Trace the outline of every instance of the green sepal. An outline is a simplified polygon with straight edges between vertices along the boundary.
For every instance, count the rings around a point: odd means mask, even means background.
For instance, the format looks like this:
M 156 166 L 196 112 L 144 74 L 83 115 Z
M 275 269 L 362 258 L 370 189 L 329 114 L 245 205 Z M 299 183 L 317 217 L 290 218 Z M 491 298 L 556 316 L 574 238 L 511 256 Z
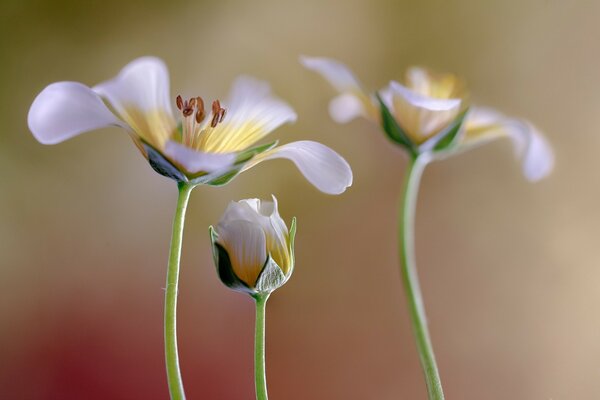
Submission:
M 286 279 L 289 279 L 294 269 L 295 265 L 295 251 L 294 253 L 295 238 L 297 226 L 297 222 L 296 217 L 293 217 L 291 223 L 289 231 L 289 238 L 288 249 L 290 256 L 290 265 L 288 273 Z
M 174 180 L 178 182 L 188 182 L 188 178 L 172 163 L 165 158 L 160 152 L 150 145 L 142 141 L 141 143 L 147 155 L 149 163 L 154 170 L 161 175 Z
M 218 236 L 216 232 L 212 226 L 209 226 L 209 233 L 212 246 L 213 258 L 219 278 L 225 286 L 237 291 L 252 294 L 256 292 L 250 288 L 241 280 L 237 276 L 234 272 L 231 263 L 230 258 L 226 250 L 217 242 Z
M 204 181 L 201 183 L 211 186 L 219 187 L 224 185 L 228 183 L 236 177 L 241 171 L 242 165 L 238 166 L 234 166 L 233 169 L 228 170 L 227 172 L 215 178 L 208 181 Z
M 255 284 L 255 290 L 260 293 L 270 293 L 275 290 L 282 286 L 286 281 L 286 277 L 282 270 L 272 258 L 268 256 L 264 266 Z
M 414 143 L 410 139 L 406 133 L 396 120 L 378 93 L 376 95 L 380 105 L 383 130 L 392 141 L 406 148 L 414 158 L 418 154 L 418 150 Z
M 245 150 L 239 153 L 235 161 L 236 164 L 240 163 L 244 163 L 248 161 L 258 154 L 259 154 L 272 149 L 279 144 L 277 140 L 270 143 L 255 146 Z
M 212 186 L 222 186 L 228 183 L 232 180 L 239 174 L 246 163 L 257 155 L 273 148 L 278 144 L 278 140 L 270 143 L 252 147 L 241 152 L 237 155 L 234 166 L 225 173 L 208 181 L 205 179 L 202 183 Z
M 433 148 L 433 152 L 438 152 L 447 150 L 451 150 L 458 142 L 459 134 L 463 131 L 461 130 L 466 116 L 470 108 L 467 108 L 461 112 L 445 130 L 439 135 L 439 139 Z

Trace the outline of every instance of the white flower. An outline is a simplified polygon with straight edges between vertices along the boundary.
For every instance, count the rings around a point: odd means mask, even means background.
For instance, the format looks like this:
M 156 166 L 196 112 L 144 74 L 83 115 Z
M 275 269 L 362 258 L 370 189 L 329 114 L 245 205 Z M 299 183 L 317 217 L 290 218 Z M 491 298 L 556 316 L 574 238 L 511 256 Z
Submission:
M 352 182 L 352 172 L 346 161 L 330 148 L 314 141 L 299 141 L 276 147 L 276 142 L 265 145 L 255 145 L 281 124 L 296 121 L 296 114 L 289 105 L 272 95 L 268 84 L 248 77 L 240 77 L 234 83 L 227 102 L 222 103 L 217 100 L 207 105 L 200 96 L 185 100 L 177 95 L 176 103 L 180 116 L 179 124 L 172 109 L 167 68 L 161 60 L 153 57 L 142 57 L 126 65 L 116 77 L 91 88 L 77 82 L 60 82 L 49 85 L 34 100 L 28 115 L 28 124 L 36 139 L 45 144 L 55 144 L 85 132 L 108 126 L 119 126 L 127 130 L 135 143 L 156 171 L 179 181 L 217 185 L 225 184 L 240 172 L 265 160 L 275 158 L 286 158 L 294 162 L 307 179 L 321 191 L 332 194 L 342 193 Z M 314 167 L 316 161 L 319 165 L 318 169 Z
M 521 160 L 524 174 L 529 180 L 536 181 L 548 175 L 553 168 L 554 160 L 552 149 L 542 134 L 528 121 L 509 118 L 494 110 L 468 105 L 463 83 L 452 74 L 435 74 L 423 68 L 413 67 L 408 69 L 404 84 L 392 80 L 388 87 L 379 92 L 381 103 L 375 95 L 364 91 L 358 81 L 346 66 L 332 59 L 323 58 L 301 57 L 304 66 L 322 75 L 340 94 L 330 102 L 330 114 L 335 121 L 345 123 L 357 117 L 363 117 L 383 126 L 386 132 L 392 139 L 417 153 L 428 152 L 438 157 L 453 154 L 499 137 L 509 137 L 514 143 L 517 155 Z M 397 125 L 398 134 L 388 132 L 387 122 L 384 116 L 387 110 Z M 438 145 L 446 136 L 451 134 L 452 146 L 444 142 L 444 147 Z
M 273 195 L 273 201 L 267 201 L 256 199 L 249 199 L 230 203 L 217 226 L 216 229 L 210 228 L 213 253 L 219 276 L 223 283 L 232 289 L 252 294 L 263 293 L 268 293 L 283 285 L 291 276 L 294 266 L 294 251 L 295 219 L 292 220 L 290 231 L 278 213 L 276 198 Z

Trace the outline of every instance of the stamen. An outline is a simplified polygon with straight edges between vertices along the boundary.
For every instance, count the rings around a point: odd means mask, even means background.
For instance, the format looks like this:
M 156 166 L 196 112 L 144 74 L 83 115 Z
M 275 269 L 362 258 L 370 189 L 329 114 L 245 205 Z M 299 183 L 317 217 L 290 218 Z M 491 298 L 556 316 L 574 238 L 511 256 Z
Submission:
M 226 111 L 225 109 L 221 107 L 219 99 L 212 102 L 212 112 L 213 116 L 211 122 L 211 127 L 213 128 L 223 121 Z
M 199 108 L 198 109 L 196 112 L 195 119 L 198 124 L 202 122 L 204 120 L 205 116 L 204 110 Z
M 197 103 L 197 109 L 195 117 L 197 123 L 201 123 L 205 118 L 204 102 L 202 98 L 198 96 L 196 99 Z

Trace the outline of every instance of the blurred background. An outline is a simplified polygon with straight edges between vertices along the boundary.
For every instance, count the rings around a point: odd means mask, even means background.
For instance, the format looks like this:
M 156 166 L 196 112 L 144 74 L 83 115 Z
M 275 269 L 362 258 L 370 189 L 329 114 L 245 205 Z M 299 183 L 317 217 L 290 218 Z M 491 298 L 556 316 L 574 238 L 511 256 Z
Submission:
M 253 305 L 249 297 L 227 290 L 218 280 L 211 260 L 207 227 L 217 222 L 230 199 L 277 195 L 284 219 L 298 218 L 297 267 L 289 283 L 272 296 L 267 312 L 267 372 L 272 399 L 426 399 L 426 392 L 413 340 L 397 267 L 395 211 L 406 162 L 405 155 L 365 120 L 337 126 L 328 116 L 327 105 L 334 92 L 319 76 L 300 67 L 298 55 L 330 56 L 349 64 L 367 89 L 379 89 L 414 64 L 457 73 L 467 80 L 474 102 L 534 120 L 554 146 L 557 162 L 553 176 L 533 185 L 523 178 L 508 141 L 499 141 L 428 167 L 424 177 L 417 217 L 417 256 L 434 345 L 448 399 L 600 399 L 600 255 L 598 249 L 600 210 L 598 110 L 600 106 L 599 1 L 532 0 L 481 2 L 473 0 L 433 1 L 350 0 L 340 1 L 155 1 L 3 0 L 0 6 L 0 182 L 0 399 L 167 399 L 163 359 L 163 287 L 176 189 L 174 183 L 154 173 L 125 134 L 114 128 L 87 134 L 53 147 L 36 143 L 26 125 L 27 111 L 36 94 L 52 81 L 73 80 L 92 85 L 113 76 L 127 63 L 142 54 L 162 57 L 170 67 L 172 95 L 225 98 L 232 80 L 241 72 L 265 79 L 298 111 L 299 121 L 272 134 L 283 142 L 311 138 L 333 147 L 349 161 L 355 173 L 354 185 L 341 197 L 318 193 L 287 161 L 273 161 L 252 169 L 223 188 L 198 187 L 191 199 L 184 241 L 179 309 L 180 354 L 188 399 L 253 399 Z

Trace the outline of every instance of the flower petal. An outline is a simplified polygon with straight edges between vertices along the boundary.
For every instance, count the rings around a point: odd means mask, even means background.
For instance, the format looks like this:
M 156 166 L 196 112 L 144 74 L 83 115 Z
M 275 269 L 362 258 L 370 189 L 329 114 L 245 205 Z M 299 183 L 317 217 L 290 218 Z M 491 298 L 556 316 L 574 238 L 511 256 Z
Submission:
M 268 83 L 250 77 L 242 76 L 236 79 L 229 95 L 229 100 L 225 104 L 227 111 L 224 121 L 212 129 L 207 129 L 200 143 L 200 148 L 205 151 L 218 153 L 225 152 L 241 151 L 249 147 L 283 124 L 296 121 L 297 116 L 293 109 L 286 103 L 272 94 Z
M 373 120 L 378 120 L 379 116 L 379 110 L 374 104 L 373 99 L 363 91 L 360 83 L 348 67 L 337 61 L 329 58 L 300 56 L 300 61 L 305 67 L 318 73 L 334 87 L 341 95 L 335 98 L 330 102 L 329 109 L 332 119 L 339 123 L 346 123 L 357 117 L 364 117 Z
M 162 60 L 154 57 L 141 57 L 131 62 L 124 67 L 115 78 L 97 85 L 92 89 L 108 101 L 121 118 L 127 122 L 141 137 L 160 148 L 171 135 L 176 126 L 172 111 L 169 89 L 169 80 L 168 69 Z
M 216 228 L 218 235 L 218 243 L 222 245 L 227 251 L 234 271 L 238 278 L 244 282 L 250 287 L 253 288 L 267 259 L 265 234 L 261 227 L 250 222 L 241 220 L 236 220 L 223 223 L 221 221 Z
M 55 144 L 63 141 L 85 132 L 113 125 L 125 126 L 105 105 L 99 96 L 88 87 L 80 83 L 74 82 L 57 82 L 46 87 L 34 100 L 28 114 L 28 125 L 35 138 L 43 144 Z
M 433 136 L 451 123 L 460 111 L 462 99 L 450 98 L 452 99 L 430 97 L 416 92 L 404 86 L 397 82 L 391 81 L 389 87 L 392 93 L 392 98 L 394 113 L 399 124 L 405 129 L 407 134 L 417 143 L 421 143 Z
M 289 250 L 289 233 L 285 223 L 278 213 L 276 197 L 273 195 L 273 201 L 254 199 L 247 199 L 236 202 L 231 201 L 221 219 L 220 224 L 226 224 L 235 221 L 246 221 L 260 227 L 265 234 L 266 244 L 267 251 L 275 262 L 282 270 L 286 276 L 292 265 Z
M 185 169 L 188 173 L 193 174 L 200 172 L 208 172 L 206 173 L 220 172 L 233 166 L 238 153 L 209 153 L 196 150 L 173 141 L 167 141 L 163 153 L 171 160 Z
M 259 163 L 268 159 L 285 158 L 292 161 L 309 182 L 322 192 L 329 194 L 342 194 L 352 183 L 352 172 L 348 163 L 337 153 L 325 145 L 312 141 L 296 141 L 273 149 L 258 155 L 251 160 L 244 166 L 243 170 L 246 170 Z
M 353 94 L 345 93 L 334 98 L 329 105 L 329 111 L 332 118 L 335 122 L 342 123 L 346 123 L 358 117 L 362 117 L 366 116 L 366 111 L 363 102 Z
M 333 59 L 321 57 L 313 57 L 301 56 L 300 61 L 305 67 L 322 75 L 338 92 L 357 91 L 362 92 L 361 85 L 349 68 L 345 65 Z
M 169 89 L 169 80 L 168 69 L 162 60 L 154 57 L 141 57 L 131 62 L 124 67 L 115 78 L 96 85 L 93 89 L 95 91 L 105 98 L 120 112 L 122 108 L 132 105 L 137 107 L 142 111 L 150 111 L 158 109 L 163 109 L 171 112 L 171 103 Z
M 554 164 L 554 155 L 550 145 L 538 129 L 528 121 L 510 118 L 492 109 L 483 107 L 473 107 L 466 119 L 466 129 L 463 147 L 472 147 L 500 137 L 508 136 L 512 140 L 517 156 L 521 159 L 524 176 L 531 181 L 536 181 L 542 179 L 552 171 Z

